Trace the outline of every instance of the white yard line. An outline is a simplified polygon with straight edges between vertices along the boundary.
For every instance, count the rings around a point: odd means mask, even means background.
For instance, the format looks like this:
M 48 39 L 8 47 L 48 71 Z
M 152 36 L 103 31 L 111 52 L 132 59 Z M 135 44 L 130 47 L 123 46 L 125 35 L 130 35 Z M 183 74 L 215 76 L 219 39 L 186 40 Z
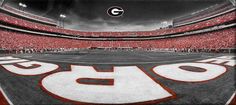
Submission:
M 4 96 L 7 101 L 10 105 L 14 105 L 11 101 L 7 96 L 6 94 L 1 87 L 0 85 L 0 91 Z
M 187 59 L 175 60 L 169 61 L 171 60 L 165 61 L 157 61 L 143 62 L 121 62 L 123 61 L 119 62 L 80 62 L 66 61 L 62 61 L 63 59 L 52 60 L 40 59 L 31 58 L 27 60 L 34 60 L 38 61 L 37 60 L 41 61 L 52 62 L 67 63 L 71 63 L 86 64 L 119 64 L 117 65 L 124 64 L 146 64 L 161 63 L 165 63 L 178 62 L 185 61 L 194 60 L 198 61 L 196 60 L 209 59 L 207 58 L 195 58 Z M 208 57 L 211 58 L 215 58 L 213 57 Z M 20 58 L 19 56 L 18 58 Z
M 227 102 L 225 105 L 229 105 L 235 96 L 236 92 L 236 90 L 231 97 Z

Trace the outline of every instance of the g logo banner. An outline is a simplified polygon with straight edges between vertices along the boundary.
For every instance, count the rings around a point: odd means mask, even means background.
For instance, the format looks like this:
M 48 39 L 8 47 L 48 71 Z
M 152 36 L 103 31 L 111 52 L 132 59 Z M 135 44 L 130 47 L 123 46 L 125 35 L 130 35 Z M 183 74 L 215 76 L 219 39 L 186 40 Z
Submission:
M 111 7 L 107 10 L 107 14 L 112 17 L 119 17 L 123 15 L 124 13 L 124 11 L 121 7 L 117 6 L 113 6 Z

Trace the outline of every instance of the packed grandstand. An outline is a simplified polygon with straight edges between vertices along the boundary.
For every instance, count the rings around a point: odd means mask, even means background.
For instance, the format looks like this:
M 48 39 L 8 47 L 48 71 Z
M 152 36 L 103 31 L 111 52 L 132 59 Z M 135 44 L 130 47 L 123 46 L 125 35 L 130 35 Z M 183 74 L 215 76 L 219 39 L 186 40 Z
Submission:
M 58 26 L 56 20 L 46 18 L 19 10 L 8 5 L 3 4 L 0 8 L 0 29 L 0 44 L 1 52 L 15 53 L 30 52 L 40 52 L 52 50 L 84 49 L 98 48 L 111 49 L 123 48 L 149 50 L 161 50 L 184 51 L 193 51 L 197 52 L 199 51 L 230 52 L 234 52 L 236 44 L 235 43 L 235 34 L 236 18 L 235 7 L 232 3 L 228 1 L 222 4 L 218 4 L 198 12 L 190 14 L 186 16 L 179 17 L 173 20 L 173 25 L 165 28 L 148 31 L 137 31 L 115 32 L 88 32 L 76 30 L 66 29 Z

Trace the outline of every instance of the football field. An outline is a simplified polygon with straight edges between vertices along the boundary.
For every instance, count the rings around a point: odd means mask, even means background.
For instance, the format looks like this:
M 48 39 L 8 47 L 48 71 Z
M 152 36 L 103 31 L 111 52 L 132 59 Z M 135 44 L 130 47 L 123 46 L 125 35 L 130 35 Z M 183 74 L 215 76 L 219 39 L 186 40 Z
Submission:
M 5 54 L 0 55 L 0 82 L 1 90 L 0 99 L 1 103 L 16 104 L 100 104 L 178 104 L 218 104 L 223 105 L 232 103 L 235 93 L 235 57 L 233 54 L 219 53 L 192 53 L 170 52 L 156 52 L 134 51 L 111 51 L 89 50 L 82 50 L 80 51 L 53 53 L 31 54 Z

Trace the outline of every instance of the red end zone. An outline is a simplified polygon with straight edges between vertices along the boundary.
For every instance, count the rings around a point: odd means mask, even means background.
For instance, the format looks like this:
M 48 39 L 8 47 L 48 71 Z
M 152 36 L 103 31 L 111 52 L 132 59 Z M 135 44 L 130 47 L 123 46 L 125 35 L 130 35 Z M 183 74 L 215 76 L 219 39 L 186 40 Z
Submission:
M 0 104 L 3 105 L 8 105 L 8 103 L 3 94 L 1 92 L 0 95 Z
M 0 88 L 0 105 L 12 105 L 11 102 L 8 102 L 7 98 L 1 87 Z

